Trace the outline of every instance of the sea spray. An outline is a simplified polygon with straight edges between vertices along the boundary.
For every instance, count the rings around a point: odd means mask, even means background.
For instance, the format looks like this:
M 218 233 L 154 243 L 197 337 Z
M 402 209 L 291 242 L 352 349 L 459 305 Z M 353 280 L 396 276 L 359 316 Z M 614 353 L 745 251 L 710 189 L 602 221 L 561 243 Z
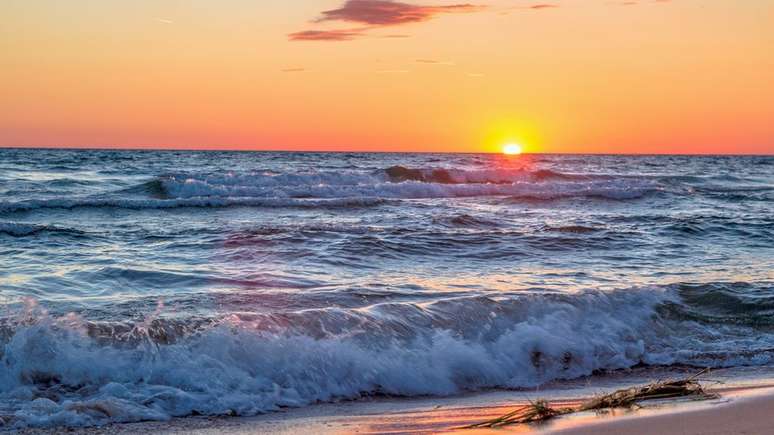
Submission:
M 533 387 L 549 381 L 589 375 L 596 371 L 625 368 L 640 364 L 706 364 L 705 360 L 692 360 L 687 345 L 701 339 L 690 334 L 684 322 L 664 320 L 658 313 L 659 305 L 678 302 L 672 291 L 652 289 L 631 289 L 609 293 L 592 291 L 574 295 L 529 295 L 513 298 L 459 298 L 422 306 L 407 304 L 395 308 L 387 304 L 351 311 L 328 309 L 289 314 L 285 320 L 276 315 L 252 316 L 245 321 L 235 314 L 175 337 L 166 337 L 176 329 L 166 327 L 162 308 L 125 330 L 95 327 L 75 314 L 56 319 L 30 300 L 14 321 L 5 325 L 13 329 L 3 344 L 0 396 L 16 427 L 58 424 L 86 425 L 192 415 L 252 415 L 285 407 L 378 394 L 404 396 L 427 395 L 450 395 L 478 389 Z M 715 366 L 744 364 L 744 355 L 728 354 L 726 361 L 717 360 Z M 286 320 L 301 316 L 311 318 L 285 327 Z M 716 343 L 720 350 L 728 343 Z

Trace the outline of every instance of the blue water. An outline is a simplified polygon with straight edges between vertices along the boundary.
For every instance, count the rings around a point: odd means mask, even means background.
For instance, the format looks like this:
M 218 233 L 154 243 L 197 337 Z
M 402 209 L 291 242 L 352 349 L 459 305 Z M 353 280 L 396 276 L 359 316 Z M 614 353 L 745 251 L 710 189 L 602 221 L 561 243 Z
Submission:
M 497 155 L 87 151 L 0 149 L 0 418 L 10 427 L 100 424 L 193 415 L 251 415 L 284 407 L 374 395 L 449 395 L 487 388 L 518 388 L 641 365 L 741 366 L 774 364 L 774 157 Z

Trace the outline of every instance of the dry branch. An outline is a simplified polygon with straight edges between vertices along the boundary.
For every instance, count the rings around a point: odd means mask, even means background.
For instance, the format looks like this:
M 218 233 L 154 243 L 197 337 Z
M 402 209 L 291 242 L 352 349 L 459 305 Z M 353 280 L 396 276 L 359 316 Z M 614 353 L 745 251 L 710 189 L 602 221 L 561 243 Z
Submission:
M 551 408 L 546 400 L 539 400 L 520 407 L 509 413 L 494 419 L 464 427 L 465 428 L 491 428 L 515 424 L 520 424 L 544 421 L 557 416 L 577 412 L 615 408 L 630 407 L 641 401 L 682 397 L 693 397 L 699 399 L 705 399 L 716 398 L 715 394 L 707 392 L 698 381 L 699 377 L 707 373 L 707 369 L 687 378 L 676 380 L 659 381 L 647 385 L 618 390 L 611 393 L 592 398 L 575 407 L 557 408 Z

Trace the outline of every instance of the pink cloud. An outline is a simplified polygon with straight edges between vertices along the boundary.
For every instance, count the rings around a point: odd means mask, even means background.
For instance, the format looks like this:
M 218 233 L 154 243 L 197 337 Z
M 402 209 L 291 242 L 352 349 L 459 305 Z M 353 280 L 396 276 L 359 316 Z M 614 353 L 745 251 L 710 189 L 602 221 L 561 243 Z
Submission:
M 322 12 L 322 16 L 316 22 L 331 21 L 343 21 L 354 22 L 372 25 L 386 26 L 426 21 L 431 19 L 437 15 L 445 13 L 466 13 L 479 11 L 484 7 L 471 4 L 457 4 L 442 6 L 435 6 L 417 5 L 387 0 L 349 0 L 340 8 Z
M 316 23 L 335 21 L 358 23 L 366 26 L 358 29 L 330 30 L 310 30 L 291 33 L 288 38 L 293 41 L 342 41 L 354 39 L 364 36 L 366 31 L 373 29 L 404 24 L 428 21 L 440 14 L 453 13 L 468 13 L 480 11 L 485 7 L 466 3 L 436 6 L 426 5 L 418 5 L 388 0 L 348 0 L 339 8 L 321 12 L 321 17 L 315 20 Z
M 363 36 L 363 32 L 367 29 L 342 29 L 340 30 L 310 30 L 297 32 L 289 34 L 288 36 L 291 41 L 342 41 L 351 40 Z

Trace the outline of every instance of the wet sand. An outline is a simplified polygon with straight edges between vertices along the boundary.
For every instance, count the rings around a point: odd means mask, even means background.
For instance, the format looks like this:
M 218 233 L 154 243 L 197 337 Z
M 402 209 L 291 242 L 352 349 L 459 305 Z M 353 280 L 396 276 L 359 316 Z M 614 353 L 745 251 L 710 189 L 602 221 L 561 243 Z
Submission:
M 678 400 L 649 403 L 637 410 L 618 410 L 600 413 L 588 412 L 565 416 L 539 425 L 522 425 L 493 429 L 458 429 L 463 426 L 493 418 L 512 410 L 514 405 L 525 401 L 513 401 L 514 392 L 500 392 L 446 399 L 389 400 L 360 401 L 337 404 L 327 404 L 278 412 L 250 418 L 191 418 L 175 419 L 168 422 L 150 422 L 108 425 L 104 427 L 72 430 L 67 432 L 90 434 L 123 434 L 146 433 L 173 434 L 345 434 L 350 433 L 373 434 L 405 434 L 454 433 L 471 435 L 512 433 L 563 434 L 692 434 L 771 433 L 774 428 L 774 387 L 770 383 L 761 385 L 720 389 L 721 398 L 707 401 Z M 47 430 L 23 430 L 23 434 L 48 434 L 61 431 Z M 579 398 L 559 401 L 566 404 L 578 403 Z

